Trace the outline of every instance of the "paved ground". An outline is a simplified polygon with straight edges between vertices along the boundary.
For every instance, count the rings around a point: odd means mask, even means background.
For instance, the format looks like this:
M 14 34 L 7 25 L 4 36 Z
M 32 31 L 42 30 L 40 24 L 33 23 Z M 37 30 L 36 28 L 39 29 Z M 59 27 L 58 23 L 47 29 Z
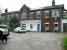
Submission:
M 40 33 L 34 32 L 29 32 L 24 34 L 12 33 L 11 31 L 10 35 L 11 34 L 9 37 L 8 42 L 3 44 L 2 45 L 0 41 L 0 50 L 61 50 L 61 45 L 60 44 L 62 43 L 60 43 L 63 37 L 63 34 L 61 33 L 46 33 L 42 32 L 44 33 L 38 32 Z

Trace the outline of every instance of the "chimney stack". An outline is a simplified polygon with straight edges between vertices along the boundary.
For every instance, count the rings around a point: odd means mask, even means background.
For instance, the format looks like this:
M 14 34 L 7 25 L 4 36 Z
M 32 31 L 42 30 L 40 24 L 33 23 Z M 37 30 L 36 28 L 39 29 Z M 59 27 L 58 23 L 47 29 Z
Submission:
M 52 1 L 52 6 L 55 6 L 55 0 Z

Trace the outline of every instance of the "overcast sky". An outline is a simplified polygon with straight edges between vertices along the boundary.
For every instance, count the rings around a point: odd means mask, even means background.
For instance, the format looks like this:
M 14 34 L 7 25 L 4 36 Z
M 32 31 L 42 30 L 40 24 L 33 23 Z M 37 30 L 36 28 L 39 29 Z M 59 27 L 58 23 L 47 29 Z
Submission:
M 20 8 L 24 5 L 22 4 L 26 4 L 28 7 L 32 8 L 36 8 L 41 7 L 50 6 L 52 4 L 52 0 L 0 0 L 0 8 L 4 9 L 3 10 L 7 8 L 9 12 L 10 11 L 13 11 L 20 10 Z M 67 8 L 67 0 L 55 0 L 57 6 L 59 4 L 64 4 L 66 10 Z

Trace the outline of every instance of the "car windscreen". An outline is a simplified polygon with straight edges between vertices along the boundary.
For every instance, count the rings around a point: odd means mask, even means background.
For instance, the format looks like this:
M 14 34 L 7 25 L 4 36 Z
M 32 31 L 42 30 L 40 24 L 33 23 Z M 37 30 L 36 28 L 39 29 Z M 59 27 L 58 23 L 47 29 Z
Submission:
M 0 26 L 0 28 L 6 29 L 8 27 L 4 26 Z

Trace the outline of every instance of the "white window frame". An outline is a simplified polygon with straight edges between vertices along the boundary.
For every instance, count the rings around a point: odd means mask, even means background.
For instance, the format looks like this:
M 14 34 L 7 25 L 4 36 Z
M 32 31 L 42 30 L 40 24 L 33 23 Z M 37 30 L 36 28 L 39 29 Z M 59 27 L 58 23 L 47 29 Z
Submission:
M 22 24 L 22 30 L 26 30 L 26 24 Z M 24 29 L 24 27 L 25 27 L 25 28 Z
M 52 12 L 52 17 L 60 17 L 60 9 L 53 9 Z

